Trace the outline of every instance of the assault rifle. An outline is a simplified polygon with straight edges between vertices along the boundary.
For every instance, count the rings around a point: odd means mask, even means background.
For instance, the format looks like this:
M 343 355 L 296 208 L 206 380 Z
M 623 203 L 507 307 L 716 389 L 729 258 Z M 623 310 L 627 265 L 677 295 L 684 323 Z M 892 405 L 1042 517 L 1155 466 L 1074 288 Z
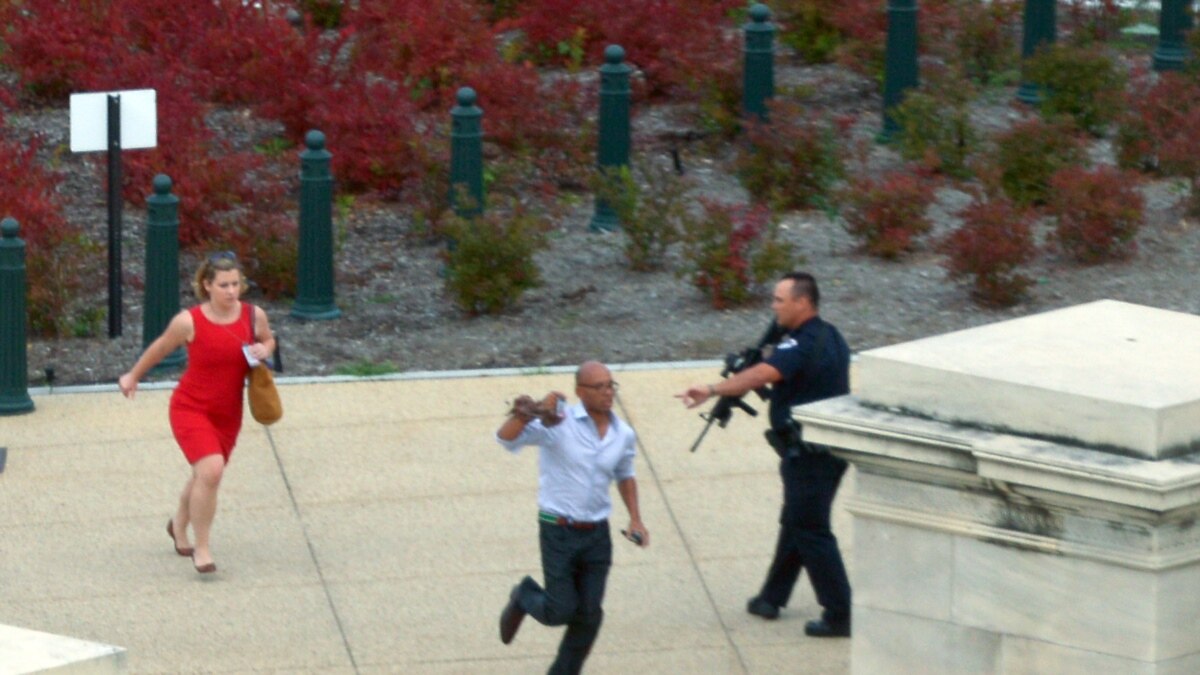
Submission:
M 768 328 L 755 346 L 747 348 L 739 353 L 730 353 L 726 355 L 720 377 L 725 378 L 743 371 L 763 361 L 763 350 L 769 345 L 775 344 L 786 332 L 773 320 Z M 701 419 L 706 420 L 706 424 L 699 436 L 691 447 L 690 452 L 695 452 L 714 423 L 724 429 L 731 418 L 734 407 L 740 409 L 751 416 L 757 416 L 757 410 L 742 400 L 742 396 L 720 396 L 709 412 L 700 414 Z M 765 386 L 754 390 L 761 400 L 766 400 L 769 392 Z

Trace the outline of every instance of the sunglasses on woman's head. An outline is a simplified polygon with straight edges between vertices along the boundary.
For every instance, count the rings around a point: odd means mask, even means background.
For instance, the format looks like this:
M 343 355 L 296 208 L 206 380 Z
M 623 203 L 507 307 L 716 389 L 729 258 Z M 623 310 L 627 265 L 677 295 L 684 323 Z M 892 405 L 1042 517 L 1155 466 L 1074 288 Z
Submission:
M 211 254 L 208 258 L 209 264 L 214 264 L 223 260 L 236 261 L 236 255 L 233 251 L 229 250 L 227 251 L 223 251 Z

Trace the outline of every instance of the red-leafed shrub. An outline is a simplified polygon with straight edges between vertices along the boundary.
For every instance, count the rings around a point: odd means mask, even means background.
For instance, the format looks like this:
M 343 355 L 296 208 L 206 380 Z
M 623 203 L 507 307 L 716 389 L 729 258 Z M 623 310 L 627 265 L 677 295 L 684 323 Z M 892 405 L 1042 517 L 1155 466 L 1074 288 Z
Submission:
M 299 144 L 307 131 L 317 127 L 317 120 L 345 108 L 341 90 L 353 81 L 339 55 L 346 53 L 353 38 L 353 30 L 345 29 L 335 32 L 321 32 L 310 29 L 296 35 L 297 42 L 286 42 L 274 58 L 256 58 L 239 69 L 243 88 L 250 97 L 249 102 L 259 114 L 282 123 L 288 138 Z M 342 110 L 341 114 L 351 118 L 353 112 Z
M 462 72 L 462 83 L 475 89 L 484 112 L 483 125 L 486 139 L 497 144 L 506 152 L 531 153 L 534 164 L 550 172 L 574 173 L 574 180 L 584 179 L 578 172 L 580 167 L 590 170 L 594 163 L 595 141 L 594 124 L 587 121 L 587 112 L 595 109 L 595 96 L 586 94 L 575 80 L 567 80 L 544 83 L 536 69 L 531 66 L 493 62 L 469 67 Z M 452 92 L 446 91 L 447 97 L 437 114 L 447 121 L 453 100 Z
M 1058 23 L 1060 32 L 1074 44 L 1084 44 L 1109 42 L 1120 38 L 1120 29 L 1124 27 L 1128 19 L 1128 13 L 1122 9 L 1122 3 L 1115 0 L 1067 0 L 1063 5 Z
M 1069 166 L 1086 164 L 1087 160 L 1084 141 L 1070 120 L 1043 121 L 1039 118 L 1031 118 L 1014 125 L 996 138 L 997 151 L 995 161 L 1001 172 L 1000 182 L 1005 194 L 1021 207 L 1044 203 L 1048 197 L 1050 177 L 1060 169 Z
M 765 206 L 730 205 L 702 199 L 705 216 L 685 220 L 683 236 L 684 274 L 707 295 L 714 308 L 722 309 L 743 304 L 758 297 L 756 286 L 774 278 L 795 266 L 795 254 L 791 245 L 779 239 L 777 225 Z
M 844 125 L 832 123 L 817 118 L 797 103 L 776 100 L 768 103 L 770 122 L 751 121 L 739 150 L 736 165 L 742 183 L 756 200 L 778 210 L 827 206 L 830 189 L 845 172 L 837 139 L 845 133 Z
M 180 243 L 186 247 L 221 238 L 223 231 L 234 226 L 251 227 L 260 214 L 279 211 L 284 186 L 277 176 L 271 174 L 263 156 L 249 151 L 236 151 L 217 139 L 205 123 L 206 106 L 187 96 L 184 91 L 160 87 L 157 99 L 159 110 L 158 144 L 156 148 L 128 151 L 123 158 L 125 169 L 124 197 L 135 204 L 143 204 L 154 176 L 161 172 L 171 177 L 174 183 L 173 193 L 180 198 Z
M 1144 214 L 1144 200 L 1137 188 L 1136 176 L 1106 166 L 1092 171 L 1077 167 L 1068 167 L 1053 175 L 1047 209 L 1058 221 L 1051 239 L 1064 253 L 1081 264 L 1094 264 L 1131 257 L 1136 251 L 1135 237 L 1143 222 Z
M 707 79 L 708 70 L 716 63 L 737 61 L 740 41 L 730 28 L 729 11 L 745 4 L 737 0 L 657 0 L 633 3 L 622 0 L 595 0 L 588 2 L 573 0 L 527 0 L 517 7 L 514 19 L 499 26 L 521 29 L 524 41 L 524 56 L 540 63 L 576 68 L 589 64 L 602 65 L 604 47 L 616 43 L 625 49 L 627 61 L 638 68 L 644 76 L 644 93 L 650 97 L 685 94 Z
M 74 0 L 25 0 L 4 4 L 0 19 L 8 29 L 4 34 L 5 49 L 0 52 L 0 57 L 18 76 L 24 95 L 39 102 L 65 103 L 70 92 L 87 91 L 86 82 L 98 72 L 109 73 L 126 50 L 116 48 L 121 34 L 122 19 L 116 3 L 100 0 L 85 2 Z
M 483 127 L 486 138 L 508 152 L 531 155 L 547 174 L 565 173 L 562 169 L 577 162 L 587 165 L 587 135 L 580 133 L 583 115 L 579 85 L 569 80 L 546 86 L 530 65 L 507 63 L 499 58 L 494 34 L 482 18 L 480 5 L 469 0 L 437 0 L 431 7 L 429 2 L 365 3 L 342 19 L 354 30 L 347 73 L 338 73 L 341 89 L 349 91 L 366 88 L 378 93 L 388 89 L 377 105 L 379 119 L 390 118 L 385 124 L 354 128 L 353 108 L 343 101 L 317 102 L 316 106 L 336 106 L 323 116 L 330 119 L 345 115 L 344 123 L 334 125 L 361 138 L 360 156 L 366 165 L 354 169 L 354 182 L 365 187 L 382 187 L 389 190 L 413 177 L 395 169 L 411 166 L 414 146 L 425 142 L 426 129 L 447 126 L 458 88 L 469 85 L 478 93 L 478 105 L 484 110 Z M 357 81 L 345 81 L 351 72 Z M 370 174 L 381 176 L 373 181 L 367 179 Z
M 830 21 L 841 33 L 843 41 L 837 51 L 836 61 L 858 72 L 882 80 L 888 20 L 886 3 L 880 3 L 873 0 L 846 0 L 835 4 L 830 13 Z M 926 11 L 926 3 L 920 3 L 919 12 Z
M 862 241 L 866 253 L 886 259 L 894 259 L 911 250 L 916 237 L 930 230 L 933 226 L 926 213 L 935 196 L 936 181 L 913 166 L 903 169 L 891 171 L 877 178 L 864 174 L 853 176 L 848 186 L 838 193 L 841 214 L 848 232 Z
M 306 86 L 304 80 L 313 70 L 313 63 L 323 59 L 331 52 L 323 33 L 311 26 L 299 31 L 285 19 L 284 9 L 293 3 L 230 0 L 184 3 L 153 0 L 168 4 L 167 12 L 176 19 L 170 26 L 175 30 L 164 30 L 155 37 L 166 42 L 161 48 L 147 50 L 161 55 L 170 54 L 171 45 L 187 45 L 187 52 L 178 57 L 197 72 L 196 79 L 203 86 L 195 92 L 210 102 L 253 105 L 288 94 L 289 89 Z
M 260 214 L 253 223 L 239 222 L 223 232 L 218 239 L 205 245 L 206 250 L 233 250 L 246 267 L 246 275 L 253 286 L 258 288 L 265 297 L 273 299 L 294 294 L 297 288 L 298 230 L 295 220 L 284 213 Z
M 1128 94 L 1126 112 L 1120 117 L 1115 142 L 1118 164 L 1124 168 L 1133 168 L 1186 178 L 1192 186 L 1192 202 L 1190 207 L 1193 212 L 1200 212 L 1200 190 L 1196 187 L 1200 178 L 1200 83 L 1192 77 L 1174 73 L 1164 73 L 1154 79 L 1144 73 L 1135 78 Z
M 987 85 L 1010 73 L 1016 73 L 1020 51 L 1019 41 L 1022 29 L 1022 16 L 1025 0 L 993 0 L 989 2 L 947 2 L 942 12 L 931 12 L 921 3 L 924 14 L 920 20 L 921 39 L 928 53 L 938 57 L 947 63 L 957 64 L 971 80 Z
M 89 309 L 78 305 L 80 291 L 97 287 L 101 282 L 96 247 L 88 242 L 79 226 L 67 222 L 55 197 L 59 177 L 42 168 L 37 158 L 40 141 L 36 138 L 26 146 L 0 139 L 0 174 L 5 177 L 0 183 L 0 217 L 14 217 L 20 225 L 19 237 L 26 243 L 28 329 L 33 334 L 53 336 L 71 335 L 79 317 L 89 315 Z
M 62 102 L 68 93 L 99 89 L 116 89 L 112 82 L 129 73 L 130 58 L 154 56 L 156 65 L 187 73 L 192 95 L 211 100 L 237 101 L 262 93 L 246 86 L 240 72 L 262 58 L 286 59 L 294 56 L 295 31 L 283 18 L 284 4 L 268 0 L 252 3 L 235 0 L 178 3 L 168 0 L 23 0 L 0 9 L 0 17 L 9 27 L 3 59 L 18 75 L 27 94 L 41 101 Z
M 326 133 L 328 150 L 333 154 L 332 169 L 340 187 L 352 192 L 375 189 L 391 197 L 418 168 L 414 162 L 414 145 L 420 142 L 415 125 L 415 110 L 405 91 L 389 82 L 354 80 L 335 90 L 329 100 L 310 111 L 311 127 Z
M 248 151 L 238 151 L 217 140 L 204 121 L 212 98 L 230 100 L 265 91 L 260 87 L 244 93 L 235 74 L 255 61 L 251 54 L 281 54 L 274 44 L 295 32 L 280 19 L 273 3 L 244 3 L 239 0 L 193 3 L 180 3 L 157 0 L 69 3 L 52 0 L 27 0 L 13 16 L 12 40 L 23 47 L 4 53 L 29 90 L 58 93 L 59 85 L 74 91 L 152 88 L 157 92 L 157 147 L 122 153 L 125 169 L 124 196 L 136 204 L 142 204 L 155 174 L 166 173 L 175 183 L 174 193 L 180 198 L 180 240 L 187 247 L 220 238 L 225 230 L 235 226 L 248 227 L 257 219 L 256 211 L 275 213 L 283 186 L 266 168 L 263 158 Z M 204 36 L 209 32 L 236 35 L 242 42 L 214 35 L 215 43 Z
M 1002 195 L 994 194 L 990 196 L 978 196 L 959 213 L 963 224 L 942 241 L 941 249 L 948 256 L 944 263 L 951 279 L 971 279 L 973 299 L 982 305 L 1000 307 L 1013 305 L 1020 301 L 1031 282 L 1029 278 L 1018 271 L 1021 266 L 1031 261 L 1036 251 L 1031 226 L 1032 216 Z
M 443 101 L 439 93 L 452 92 L 462 85 L 462 69 L 499 60 L 494 37 L 483 16 L 480 4 L 471 0 L 400 0 L 391 2 L 362 2 L 344 19 L 354 28 L 355 36 L 350 67 L 358 71 L 395 79 L 399 85 L 408 90 L 419 106 L 426 107 Z

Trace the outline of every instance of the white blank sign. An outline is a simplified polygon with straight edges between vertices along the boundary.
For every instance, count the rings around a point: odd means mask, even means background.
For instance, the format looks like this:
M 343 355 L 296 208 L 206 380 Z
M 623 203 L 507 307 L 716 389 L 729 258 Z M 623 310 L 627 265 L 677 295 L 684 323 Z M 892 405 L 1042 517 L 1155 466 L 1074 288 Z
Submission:
M 72 94 L 70 98 L 70 148 L 72 152 L 104 151 L 108 149 L 108 95 L 120 95 L 120 143 L 122 149 L 151 148 L 157 145 L 156 91 L 152 89 Z

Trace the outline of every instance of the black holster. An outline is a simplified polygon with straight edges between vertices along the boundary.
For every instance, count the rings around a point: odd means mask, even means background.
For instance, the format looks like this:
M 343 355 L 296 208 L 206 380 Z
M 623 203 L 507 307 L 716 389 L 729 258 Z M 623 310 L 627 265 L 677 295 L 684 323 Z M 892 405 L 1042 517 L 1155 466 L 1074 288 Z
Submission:
M 802 437 L 802 426 L 793 420 L 789 420 L 787 428 L 781 430 L 772 428 L 765 431 L 764 435 L 768 443 L 781 459 L 792 458 L 808 453 L 824 453 L 829 451 L 825 446 L 804 441 Z

